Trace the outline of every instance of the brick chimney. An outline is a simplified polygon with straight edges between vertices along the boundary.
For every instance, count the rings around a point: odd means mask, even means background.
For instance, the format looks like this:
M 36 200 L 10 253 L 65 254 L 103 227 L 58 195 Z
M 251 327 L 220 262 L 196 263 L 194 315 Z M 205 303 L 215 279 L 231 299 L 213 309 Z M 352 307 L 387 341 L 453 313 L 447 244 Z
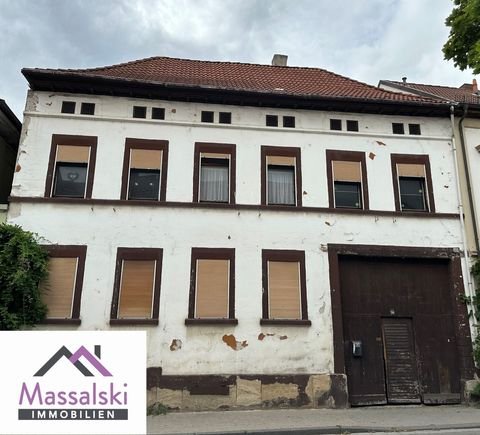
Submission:
M 474 94 L 478 94 L 478 87 L 476 79 L 473 79 L 472 84 L 472 91 Z
M 288 55 L 276 54 L 274 54 L 274 55 L 271 62 L 272 66 L 283 66 L 283 67 L 287 66 Z

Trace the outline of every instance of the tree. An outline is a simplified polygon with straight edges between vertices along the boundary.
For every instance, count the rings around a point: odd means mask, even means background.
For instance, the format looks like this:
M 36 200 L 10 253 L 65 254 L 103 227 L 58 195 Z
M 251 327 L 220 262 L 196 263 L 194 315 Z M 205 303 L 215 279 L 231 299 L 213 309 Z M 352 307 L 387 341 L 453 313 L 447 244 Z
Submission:
M 45 318 L 47 310 L 46 306 L 41 300 L 40 296 L 39 283 L 48 276 L 48 255 L 46 251 L 38 242 L 37 236 L 15 225 L 0 224 L 0 330 L 14 330 L 35 325 Z
M 448 60 L 453 60 L 456 67 L 460 68 L 460 70 L 464 70 L 468 68 L 472 68 L 474 74 L 480 74 L 480 0 L 454 0 L 454 7 L 451 13 L 447 18 L 445 23 L 450 29 L 450 34 L 448 39 L 443 48 L 444 58 Z

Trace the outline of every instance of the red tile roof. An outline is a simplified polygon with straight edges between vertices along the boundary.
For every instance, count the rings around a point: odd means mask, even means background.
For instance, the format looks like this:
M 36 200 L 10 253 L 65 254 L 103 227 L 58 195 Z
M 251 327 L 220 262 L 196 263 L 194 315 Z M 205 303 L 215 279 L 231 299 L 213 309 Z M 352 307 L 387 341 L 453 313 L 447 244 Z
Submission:
M 328 98 L 341 98 L 360 100 L 433 104 L 442 102 L 432 98 L 387 91 L 319 68 L 295 67 L 286 67 L 244 63 L 194 60 L 163 57 L 153 57 L 110 66 L 87 69 L 25 69 L 23 73 L 36 72 L 48 73 L 65 76 L 77 76 L 93 78 L 110 78 L 143 83 L 219 89 L 229 91 L 241 91 L 303 97 Z
M 446 86 L 421 84 L 415 83 L 382 80 L 381 83 L 387 84 L 391 84 L 398 88 L 401 88 L 408 92 L 418 92 L 429 95 L 434 98 L 440 98 L 447 101 L 462 103 L 480 104 L 480 95 L 475 95 L 473 92 L 473 88 L 472 84 L 464 84 L 458 88 Z

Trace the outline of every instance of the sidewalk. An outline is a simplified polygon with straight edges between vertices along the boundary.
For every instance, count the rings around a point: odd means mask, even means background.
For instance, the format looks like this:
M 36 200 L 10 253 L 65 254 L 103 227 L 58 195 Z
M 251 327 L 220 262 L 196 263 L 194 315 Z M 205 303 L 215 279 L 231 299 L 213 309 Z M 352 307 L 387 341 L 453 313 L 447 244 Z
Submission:
M 199 412 L 170 412 L 166 415 L 147 417 L 148 434 L 239 434 L 243 433 L 280 434 L 331 434 L 384 432 L 413 430 L 468 429 L 477 428 L 480 435 L 480 409 L 471 407 L 457 406 L 390 406 L 355 408 L 338 410 L 326 409 L 289 409 Z

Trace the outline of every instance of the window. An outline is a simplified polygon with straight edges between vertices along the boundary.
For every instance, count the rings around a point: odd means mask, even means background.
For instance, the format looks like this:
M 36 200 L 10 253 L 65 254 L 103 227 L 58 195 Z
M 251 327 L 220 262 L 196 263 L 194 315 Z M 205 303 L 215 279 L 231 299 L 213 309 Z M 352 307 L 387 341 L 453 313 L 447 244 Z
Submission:
M 48 278 L 40 284 L 41 298 L 48 308 L 45 323 L 69 323 L 80 324 L 80 306 L 87 246 L 61 246 L 53 245 L 51 246 L 45 246 L 49 254 L 48 269 Z
M 63 101 L 62 104 L 61 113 L 73 114 L 75 113 L 75 109 L 76 103 L 71 101 Z
M 308 319 L 306 292 L 305 253 L 301 251 L 262 250 L 262 259 L 263 293 L 262 324 L 287 323 L 309 325 L 312 324 Z
M 302 206 L 301 185 L 301 177 L 300 148 L 284 147 L 262 146 L 261 151 L 261 186 L 262 204 L 267 205 L 277 205 L 298 206 Z
M 408 124 L 409 126 L 409 134 L 412 135 L 421 135 L 421 133 L 420 124 Z
M 45 197 L 52 197 L 85 198 L 91 198 L 94 170 L 96 158 L 96 154 L 97 138 L 88 136 L 53 135 L 45 191 Z
M 391 158 L 392 162 L 392 171 L 395 199 L 396 211 L 435 212 L 435 208 L 429 159 L 427 155 L 408 155 L 392 154 Z
M 154 107 L 152 109 L 152 119 L 163 120 L 165 119 L 165 110 L 164 108 Z
M 194 170 L 194 178 L 193 183 L 194 189 L 193 198 L 193 202 L 220 203 L 235 203 L 235 145 L 229 144 L 195 143 Z
M 133 118 L 146 118 L 146 109 L 148 109 L 144 106 L 133 106 Z
M 369 209 L 368 189 L 366 167 L 365 153 L 361 152 L 328 150 L 326 152 L 328 188 L 329 190 L 329 208 L 340 208 Z
M 339 119 L 330 119 L 330 130 L 334 130 L 341 131 L 342 129 L 342 121 Z
M 283 127 L 291 128 L 295 128 L 295 117 L 293 116 L 283 116 Z
M 95 104 L 93 103 L 82 103 L 81 106 L 81 112 L 79 112 L 83 115 L 94 115 L 95 111 Z
M 358 122 L 357 120 L 348 120 L 346 121 L 347 131 L 352 131 L 357 132 L 359 131 L 359 127 Z
M 276 115 L 266 115 L 266 126 L 273 127 L 278 127 L 278 116 Z
M 185 324 L 218 322 L 227 323 L 238 323 L 235 318 L 234 305 L 235 294 L 234 290 L 235 276 L 235 249 L 210 248 L 192 248 L 190 300 L 188 318 L 185 322 Z
M 392 123 L 392 130 L 393 134 L 399 134 L 403 135 L 405 133 L 404 130 L 404 124 L 402 123 Z
M 201 122 L 209 123 L 213 123 L 214 121 L 214 112 L 212 111 L 202 111 L 201 114 Z
M 121 193 L 121 199 L 134 200 L 140 200 L 165 201 L 166 192 L 168 157 L 168 141 L 139 139 L 127 138 L 125 145 L 124 164 L 123 169 Z
M 219 123 L 226 124 L 231 124 L 231 112 L 219 112 Z
M 161 277 L 163 250 L 154 248 L 117 248 L 117 255 L 110 324 L 130 323 L 143 324 L 158 324 Z

